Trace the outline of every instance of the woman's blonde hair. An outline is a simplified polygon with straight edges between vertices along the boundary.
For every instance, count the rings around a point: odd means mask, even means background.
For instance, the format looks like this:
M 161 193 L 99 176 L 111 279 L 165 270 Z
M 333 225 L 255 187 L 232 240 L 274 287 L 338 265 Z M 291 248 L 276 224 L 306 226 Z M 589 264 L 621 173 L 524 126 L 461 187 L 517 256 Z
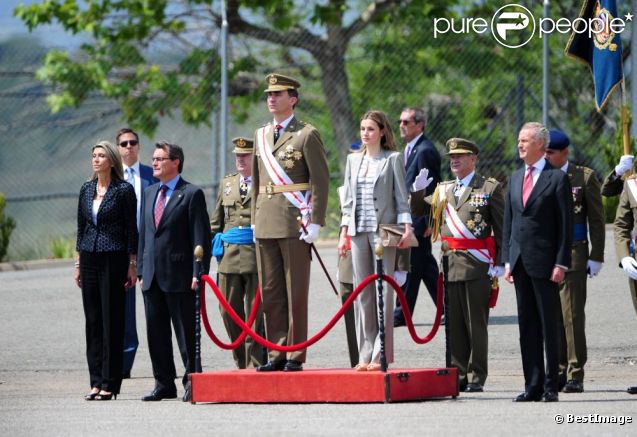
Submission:
M 123 171 L 123 167 L 121 157 L 118 151 L 113 144 L 108 141 L 100 141 L 92 147 L 91 152 L 93 153 L 96 148 L 101 148 L 105 151 L 106 155 L 109 160 L 111 164 L 111 178 L 120 180 L 124 180 Z M 98 173 L 94 172 L 91 178 L 91 180 L 97 179 L 97 174 Z
M 378 126 L 381 132 L 381 137 L 380 144 L 382 149 L 393 151 L 397 151 L 397 146 L 395 141 L 393 132 L 388 118 L 384 112 L 376 110 L 370 110 L 365 113 L 361 119 L 361 121 L 369 119 L 375 122 Z M 362 146 L 361 151 L 364 151 L 364 146 Z

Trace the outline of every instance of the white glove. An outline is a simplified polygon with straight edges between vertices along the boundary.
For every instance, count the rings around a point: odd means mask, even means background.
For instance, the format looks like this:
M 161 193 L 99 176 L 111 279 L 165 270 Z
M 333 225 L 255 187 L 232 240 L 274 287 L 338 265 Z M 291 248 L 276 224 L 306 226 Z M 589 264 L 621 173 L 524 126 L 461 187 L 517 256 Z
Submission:
M 253 235 L 252 241 L 256 244 L 255 229 L 255 225 L 253 224 L 251 224 L 251 229 L 253 233 L 252 235 Z
M 433 177 L 428 178 L 429 172 L 428 168 L 423 168 L 416 177 L 413 183 L 411 188 L 411 192 L 415 192 L 420 191 L 428 187 L 433 181 Z
M 396 271 L 393 273 L 393 277 L 398 284 L 401 288 L 406 281 L 407 277 L 407 272 L 405 271 Z
M 623 175 L 623 174 L 631 169 L 633 165 L 633 159 L 634 159 L 633 155 L 623 155 L 620 159 L 619 163 L 618 164 L 615 168 L 615 174 L 619 176 Z
M 491 266 L 490 268 L 489 266 L 488 274 L 491 278 L 496 277 L 501 277 L 504 273 L 504 267 L 502 266 Z
M 589 278 L 592 278 L 596 276 L 600 271 L 602 267 L 603 263 L 591 260 L 588 260 L 587 265 L 588 274 Z
M 633 280 L 637 280 L 637 261 L 631 257 L 623 257 L 620 263 L 626 275 Z
M 304 240 L 306 243 L 311 244 L 315 242 L 318 238 L 320 229 L 320 226 L 316 224 L 312 223 L 306 227 L 307 231 L 307 233 L 306 233 L 301 230 L 301 235 L 299 238 L 300 240 Z

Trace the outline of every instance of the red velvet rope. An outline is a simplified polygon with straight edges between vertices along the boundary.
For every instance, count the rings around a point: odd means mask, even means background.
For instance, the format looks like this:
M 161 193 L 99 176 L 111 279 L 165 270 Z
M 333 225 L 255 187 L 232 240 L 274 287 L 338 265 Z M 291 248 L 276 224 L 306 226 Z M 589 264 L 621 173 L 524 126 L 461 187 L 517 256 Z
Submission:
M 249 334 L 256 342 L 267 348 L 283 352 L 290 352 L 305 349 L 318 341 L 327 334 L 357 297 L 368 284 L 378 279 L 379 274 L 373 274 L 364 279 L 356 288 L 340 309 L 320 331 L 308 340 L 294 345 L 280 345 L 269 341 L 252 330 L 250 326 L 241 319 L 227 301 L 212 278 L 207 275 L 202 275 L 202 280 L 209 285 L 224 309 L 238 326 L 243 330 L 242 337 L 238 338 L 235 342 Z M 430 341 L 436 334 L 438 330 L 442 313 L 442 289 L 439 277 L 437 300 L 437 309 L 434 324 L 426 337 L 421 338 L 417 336 L 408 306 L 402 290 L 392 277 L 383 274 L 382 279 L 392 286 L 400 301 L 410 335 L 416 344 L 424 344 Z M 205 285 L 202 285 L 201 302 L 201 310 L 207 333 L 217 345 L 222 344 L 212 331 L 208 322 L 205 303 Z M 256 296 L 251 315 L 259 304 Z M 223 344 L 227 347 L 219 346 L 229 350 L 229 345 Z
M 244 340 L 248 333 L 244 329 L 237 339 L 230 343 L 224 343 L 214 333 L 209 322 L 206 306 L 204 293 L 202 293 L 200 312 L 203 324 L 208 335 L 215 344 L 219 347 L 226 350 L 232 350 L 238 347 Z M 260 288 L 257 286 L 256 294 L 252 306 L 251 312 L 248 319 L 247 325 L 252 326 L 256 317 L 260 303 Z

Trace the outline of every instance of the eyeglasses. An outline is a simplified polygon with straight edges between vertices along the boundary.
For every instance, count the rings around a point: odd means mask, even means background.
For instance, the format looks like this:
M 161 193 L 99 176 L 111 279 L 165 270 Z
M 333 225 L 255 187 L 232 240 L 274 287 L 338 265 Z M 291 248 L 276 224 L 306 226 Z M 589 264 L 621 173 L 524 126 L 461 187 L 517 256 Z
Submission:
M 122 147 L 128 147 L 129 144 L 133 147 L 138 145 L 138 140 L 131 140 L 127 141 L 123 141 L 119 143 L 119 146 Z
M 411 120 L 407 120 L 402 119 L 398 120 L 398 122 L 399 125 L 405 124 L 409 124 L 413 121 Z
M 166 160 L 172 160 L 175 158 L 167 157 L 153 157 L 152 160 L 152 162 L 160 162 L 160 163 Z

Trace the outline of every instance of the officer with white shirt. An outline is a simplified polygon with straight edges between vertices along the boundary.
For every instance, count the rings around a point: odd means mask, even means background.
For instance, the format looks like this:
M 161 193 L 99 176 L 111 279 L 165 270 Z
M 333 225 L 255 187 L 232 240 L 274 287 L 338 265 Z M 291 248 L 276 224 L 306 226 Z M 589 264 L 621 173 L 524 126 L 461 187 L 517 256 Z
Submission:
M 153 175 L 152 167 L 141 164 L 138 158 L 141 147 L 138 134 L 130 128 L 123 128 L 117 133 L 116 140 L 123 165 L 124 175 L 125 179 L 134 187 L 137 200 L 137 226 L 139 231 L 140 215 L 140 211 L 142 199 L 142 194 L 149 185 L 159 182 Z M 126 296 L 125 321 L 123 364 L 122 374 L 124 378 L 130 378 L 131 371 L 139 342 L 136 329 L 135 292 L 135 286 L 127 289 Z

